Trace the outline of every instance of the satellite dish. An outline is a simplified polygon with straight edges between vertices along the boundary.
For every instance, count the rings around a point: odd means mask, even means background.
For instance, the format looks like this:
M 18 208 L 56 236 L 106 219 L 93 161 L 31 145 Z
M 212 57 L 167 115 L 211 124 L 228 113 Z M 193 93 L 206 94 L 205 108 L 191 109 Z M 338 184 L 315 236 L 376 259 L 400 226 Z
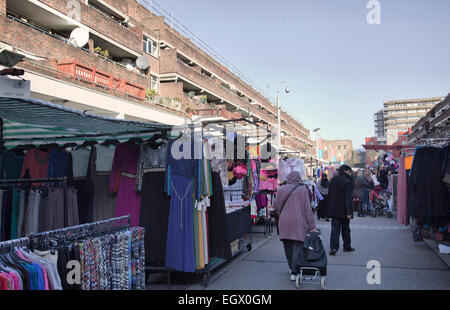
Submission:
M 89 32 L 88 30 L 83 28 L 78 27 L 72 31 L 70 37 L 73 41 L 78 47 L 83 47 L 88 43 L 89 37 Z
M 136 65 L 139 69 L 144 70 L 146 70 L 150 65 L 148 58 L 145 56 L 139 56 L 136 61 Z

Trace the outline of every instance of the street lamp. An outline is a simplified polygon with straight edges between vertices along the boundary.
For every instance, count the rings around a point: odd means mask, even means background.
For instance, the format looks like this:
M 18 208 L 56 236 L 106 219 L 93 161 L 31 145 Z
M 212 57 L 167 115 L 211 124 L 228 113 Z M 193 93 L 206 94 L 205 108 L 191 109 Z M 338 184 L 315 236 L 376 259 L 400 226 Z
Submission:
M 319 146 L 319 138 L 321 138 L 321 136 L 319 132 L 322 129 L 320 128 L 316 128 L 312 131 L 316 134 L 316 154 L 317 158 L 316 162 L 316 170 L 319 164 L 320 160 L 319 151 L 320 153 Z M 314 172 L 315 169 L 313 168 L 312 168 Z
M 277 137 L 277 151 L 278 155 L 280 154 L 281 146 L 281 116 L 280 97 L 280 92 L 278 89 L 277 94 L 277 128 L 278 132 Z M 286 82 L 285 81 L 281 81 L 280 83 L 285 84 L 285 92 L 287 95 L 290 91 Z

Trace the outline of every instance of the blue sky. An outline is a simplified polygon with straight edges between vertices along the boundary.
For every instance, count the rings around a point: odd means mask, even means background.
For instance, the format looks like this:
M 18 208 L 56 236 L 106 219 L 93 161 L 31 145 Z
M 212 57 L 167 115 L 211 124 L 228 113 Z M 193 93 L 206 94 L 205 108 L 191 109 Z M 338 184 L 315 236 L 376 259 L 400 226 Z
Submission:
M 374 136 L 373 113 L 382 108 L 383 101 L 388 100 L 443 96 L 450 92 L 450 0 L 379 0 L 381 7 L 381 25 L 370 25 L 366 21 L 368 0 L 233 0 L 223 1 L 209 0 L 157 0 L 156 2 L 257 84 L 275 98 L 277 89 L 282 89 L 281 81 L 287 81 L 292 92 L 281 96 L 282 107 L 297 117 L 308 129 L 321 128 L 320 135 L 325 139 L 352 139 L 355 148 L 360 148 L 365 136 Z

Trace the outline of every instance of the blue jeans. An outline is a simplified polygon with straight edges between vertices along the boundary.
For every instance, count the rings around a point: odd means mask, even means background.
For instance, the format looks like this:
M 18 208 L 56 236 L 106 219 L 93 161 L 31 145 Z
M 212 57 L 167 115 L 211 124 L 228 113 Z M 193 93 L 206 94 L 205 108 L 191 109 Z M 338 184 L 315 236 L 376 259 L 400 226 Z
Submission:
M 370 202 L 370 191 L 367 189 L 363 188 L 363 194 L 362 201 L 363 199 L 362 207 L 362 211 L 364 212 L 368 212 L 366 211 L 371 210 L 373 209 Z

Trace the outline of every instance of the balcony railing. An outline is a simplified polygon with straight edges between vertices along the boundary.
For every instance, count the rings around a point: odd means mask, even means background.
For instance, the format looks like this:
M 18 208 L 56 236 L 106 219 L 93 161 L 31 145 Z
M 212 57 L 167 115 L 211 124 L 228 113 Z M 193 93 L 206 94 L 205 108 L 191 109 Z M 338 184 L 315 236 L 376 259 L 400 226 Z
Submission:
M 118 93 L 125 93 L 134 98 L 141 100 L 145 100 L 145 87 L 140 85 L 134 84 L 126 80 L 115 77 L 111 74 L 103 72 L 97 71 L 95 66 L 89 66 L 79 63 L 77 59 L 73 58 L 68 60 L 58 60 L 58 70 L 63 72 L 71 76 L 75 79 Z

